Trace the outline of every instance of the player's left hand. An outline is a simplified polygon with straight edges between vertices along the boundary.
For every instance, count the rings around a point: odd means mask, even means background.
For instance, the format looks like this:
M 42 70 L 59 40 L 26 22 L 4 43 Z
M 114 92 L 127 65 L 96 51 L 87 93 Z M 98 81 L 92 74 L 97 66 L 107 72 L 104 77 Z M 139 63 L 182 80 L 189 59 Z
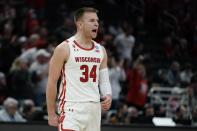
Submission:
M 111 106 L 112 100 L 112 99 L 111 95 L 107 95 L 103 97 L 102 98 L 103 101 L 101 103 L 102 110 L 105 111 L 109 110 Z

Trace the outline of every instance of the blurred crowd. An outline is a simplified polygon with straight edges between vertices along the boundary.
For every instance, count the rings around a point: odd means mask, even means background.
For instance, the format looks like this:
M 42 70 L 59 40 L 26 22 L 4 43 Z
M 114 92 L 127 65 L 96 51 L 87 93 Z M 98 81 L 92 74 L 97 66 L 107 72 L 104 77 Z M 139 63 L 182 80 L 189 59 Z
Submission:
M 108 57 L 109 75 L 112 88 L 113 100 L 111 110 L 102 114 L 102 122 L 110 124 L 153 124 L 152 118 L 157 117 L 169 117 L 173 119 L 176 124 L 189 125 L 197 125 L 197 58 L 197 17 L 196 13 L 197 5 L 197 1 L 193 0 L 127 0 L 123 1 L 117 0 L 78 0 L 79 5 L 73 4 L 76 0 L 59 1 L 45 0 L 4 0 L 0 2 L 0 104 L 0 121 L 15 121 L 19 122 L 36 121 L 43 121 L 47 119 L 45 100 L 45 93 L 48 71 L 49 61 L 55 47 L 61 42 L 73 35 L 75 31 L 72 15 L 73 11 L 83 5 L 96 7 L 99 10 L 100 24 L 98 36 L 95 40 L 107 48 Z M 167 96 L 164 101 L 162 95 L 151 93 L 153 87 L 157 87 L 157 90 L 166 90 L 170 88 L 170 93 L 163 95 Z M 156 100 L 152 101 L 153 97 Z

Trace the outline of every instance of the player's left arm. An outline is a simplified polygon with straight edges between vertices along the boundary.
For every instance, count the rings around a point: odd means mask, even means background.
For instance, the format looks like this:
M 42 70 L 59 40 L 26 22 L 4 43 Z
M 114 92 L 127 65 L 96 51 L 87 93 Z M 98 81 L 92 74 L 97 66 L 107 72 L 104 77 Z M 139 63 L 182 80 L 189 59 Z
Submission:
M 110 106 L 111 108 L 112 96 L 111 85 L 109 80 L 109 76 L 107 64 L 107 54 L 105 49 L 103 46 L 104 57 L 101 64 L 99 72 L 99 85 L 103 101 L 101 102 L 102 110 L 107 111 L 105 110 L 109 110 Z

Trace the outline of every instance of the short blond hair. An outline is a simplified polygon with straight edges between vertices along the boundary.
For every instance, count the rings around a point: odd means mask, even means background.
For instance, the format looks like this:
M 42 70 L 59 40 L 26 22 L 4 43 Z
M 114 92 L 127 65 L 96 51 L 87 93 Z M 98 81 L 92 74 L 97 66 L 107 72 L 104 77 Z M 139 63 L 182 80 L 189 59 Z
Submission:
M 89 12 L 98 13 L 98 10 L 92 7 L 84 7 L 77 9 L 74 13 L 74 21 L 76 22 L 83 16 L 85 12 Z

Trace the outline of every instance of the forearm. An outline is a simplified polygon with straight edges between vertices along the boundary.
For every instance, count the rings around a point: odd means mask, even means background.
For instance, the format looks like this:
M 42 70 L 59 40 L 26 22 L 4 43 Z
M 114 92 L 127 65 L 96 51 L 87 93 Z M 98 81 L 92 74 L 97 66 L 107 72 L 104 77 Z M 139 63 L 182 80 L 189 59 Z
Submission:
M 56 99 L 57 91 L 56 84 L 54 84 L 50 82 L 49 82 L 47 86 L 46 94 L 47 108 L 48 114 L 52 114 L 55 113 L 56 107 Z
M 99 74 L 99 84 L 101 95 L 105 96 L 108 95 L 112 95 L 111 85 L 109 80 L 109 76 L 107 64 L 107 54 L 105 49 L 103 47 L 104 57 L 100 67 Z
M 108 95 L 112 95 L 111 86 L 109 79 L 108 69 L 106 68 L 101 70 L 100 69 L 99 80 L 99 85 L 101 93 L 103 96 Z

